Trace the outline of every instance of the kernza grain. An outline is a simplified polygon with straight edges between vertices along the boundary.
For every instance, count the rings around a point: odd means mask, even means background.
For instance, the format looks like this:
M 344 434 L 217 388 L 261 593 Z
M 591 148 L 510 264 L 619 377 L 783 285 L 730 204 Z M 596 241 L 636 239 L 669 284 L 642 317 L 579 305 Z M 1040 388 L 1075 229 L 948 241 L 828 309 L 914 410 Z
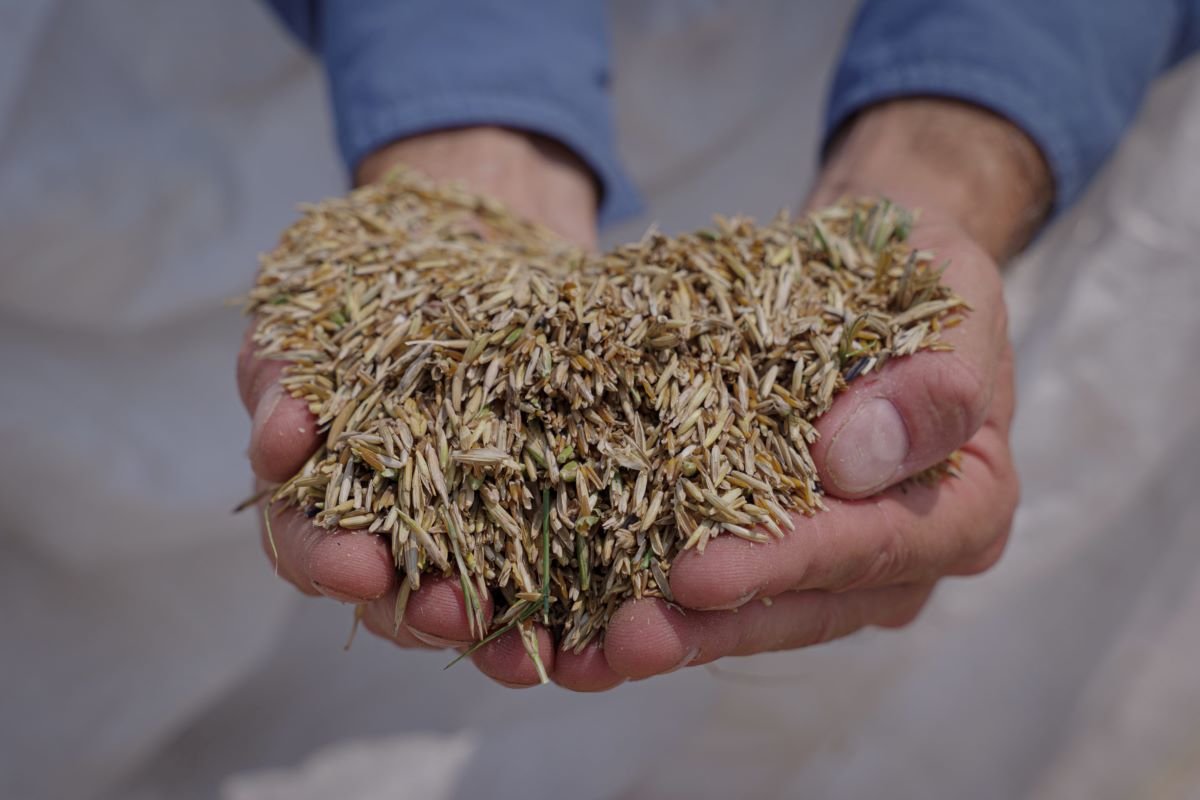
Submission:
M 281 382 L 315 414 L 326 439 L 298 473 L 270 496 L 307 513 L 318 527 L 360 530 L 387 538 L 403 581 L 397 615 L 426 572 L 459 578 L 476 636 L 544 621 L 564 647 L 578 651 L 599 634 L 620 602 L 632 597 L 671 596 L 668 579 L 673 557 L 723 534 L 755 541 L 804 533 L 796 519 L 822 509 L 821 491 L 809 449 L 817 436 L 812 425 L 849 381 L 876 371 L 889 359 L 944 347 L 938 334 L 961 320 L 966 305 L 942 283 L 932 255 L 907 246 L 912 216 L 886 201 L 849 201 L 796 222 L 783 215 L 761 228 L 746 219 L 716 219 L 712 228 L 676 237 L 655 233 L 604 254 L 586 253 L 517 218 L 492 201 L 400 171 L 388 180 L 310 207 L 264 258 L 248 303 L 261 356 L 289 362 Z M 485 627 L 480 598 L 495 602 L 495 618 Z

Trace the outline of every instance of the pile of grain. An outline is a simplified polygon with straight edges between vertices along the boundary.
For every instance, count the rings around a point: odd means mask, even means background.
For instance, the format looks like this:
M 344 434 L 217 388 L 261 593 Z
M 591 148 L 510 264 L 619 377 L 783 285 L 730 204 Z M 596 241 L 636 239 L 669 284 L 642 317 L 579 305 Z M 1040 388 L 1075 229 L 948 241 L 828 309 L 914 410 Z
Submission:
M 496 203 L 401 172 L 388 181 L 308 208 L 263 262 L 250 302 L 262 355 L 291 362 L 283 382 L 293 396 L 305 400 L 327 434 L 317 453 L 271 497 L 305 511 L 317 526 L 363 530 L 388 538 L 403 580 L 397 614 L 426 571 L 459 577 L 477 636 L 540 619 L 566 648 L 578 650 L 600 633 L 618 604 L 631 597 L 671 596 L 667 576 L 674 555 L 724 534 L 760 541 L 789 534 L 796 518 L 823 507 L 809 448 L 816 436 L 812 424 L 850 380 L 878 369 L 890 358 L 939 347 L 939 330 L 960 320 L 964 304 L 940 283 L 930 255 L 905 246 L 911 217 L 886 201 L 845 203 L 797 223 L 783 216 L 764 228 L 742 219 L 717 219 L 713 228 L 675 237 L 655 233 L 603 255 L 584 253 L 513 217 Z M 478 598 L 492 596 L 496 615 L 486 631 Z

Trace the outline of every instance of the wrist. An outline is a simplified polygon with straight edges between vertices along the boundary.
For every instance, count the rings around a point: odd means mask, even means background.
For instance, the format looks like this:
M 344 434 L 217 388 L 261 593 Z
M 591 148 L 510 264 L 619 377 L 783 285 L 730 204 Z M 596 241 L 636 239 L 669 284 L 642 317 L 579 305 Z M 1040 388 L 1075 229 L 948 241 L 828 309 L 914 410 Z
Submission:
M 867 109 L 848 124 L 831 146 L 813 201 L 822 205 L 851 194 L 882 194 L 958 225 L 1000 262 L 1020 252 L 1048 217 L 1053 199 L 1053 182 L 1047 163 L 1035 143 L 1015 125 L 985 109 L 950 100 L 915 98 L 887 102 Z
M 421 172 L 434 180 L 460 182 L 469 189 L 492 197 L 504 203 L 513 211 L 579 244 L 589 247 L 595 247 L 598 193 L 595 179 L 585 164 L 568 149 L 554 141 L 538 135 L 509 129 L 483 126 L 432 132 L 398 140 L 382 147 L 363 159 L 355 172 L 355 183 L 360 185 L 382 179 L 394 167 L 403 165 Z

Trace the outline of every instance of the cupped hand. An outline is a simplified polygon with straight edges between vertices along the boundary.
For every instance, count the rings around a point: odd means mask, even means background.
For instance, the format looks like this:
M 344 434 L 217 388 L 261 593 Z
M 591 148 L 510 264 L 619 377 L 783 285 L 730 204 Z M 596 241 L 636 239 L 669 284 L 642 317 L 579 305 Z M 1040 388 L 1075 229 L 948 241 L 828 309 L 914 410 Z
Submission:
M 367 630 L 402 647 L 465 650 L 474 640 L 459 580 L 423 576 L 419 589 L 406 596 L 403 616 L 397 625 L 397 600 L 403 588 L 387 545 L 381 537 L 357 531 L 331 531 L 314 525 L 301 511 L 278 504 L 268 509 L 270 529 L 263 525 L 262 543 L 278 574 L 302 592 L 363 606 L 362 623 Z M 439 180 L 454 180 L 500 199 L 515 211 L 586 247 L 595 246 L 595 188 L 590 173 L 564 148 L 541 138 L 507 130 L 483 128 L 440 132 L 398 142 L 367 158 L 357 171 L 359 183 L 379 179 L 393 166 L 401 162 Z M 248 330 L 238 358 L 238 391 L 253 421 L 248 455 L 261 488 L 277 484 L 293 476 L 317 448 L 323 437 L 305 403 L 288 395 L 278 381 L 285 364 L 259 358 Z M 608 689 L 624 680 L 609 667 L 599 646 L 594 644 L 578 654 L 557 650 L 548 631 L 537 625 L 539 655 L 549 675 L 560 684 L 582 692 Z M 470 657 L 481 671 L 506 686 L 520 687 L 539 683 L 539 676 L 517 632 L 511 631 L 475 651 Z M 489 599 L 482 598 L 485 624 L 489 624 L 493 610 Z
M 923 352 L 891 362 L 879 372 L 853 382 L 816 426 L 821 436 L 812 453 L 827 494 L 828 511 L 798 518 L 787 537 L 759 544 L 728 536 L 712 540 L 703 554 L 687 551 L 672 566 L 669 582 L 678 607 L 653 598 L 629 603 L 618 610 L 606 633 L 606 659 L 616 673 L 634 680 L 729 656 L 803 647 L 837 639 L 869 626 L 901 627 L 917 617 L 940 578 L 978 574 L 996 563 L 1005 547 L 1019 493 L 1008 439 L 1014 408 L 1013 365 L 998 263 L 1021 248 L 1044 217 L 1052 191 L 1048 172 L 1037 148 L 1013 125 L 980 109 L 948 101 L 912 99 L 876 107 L 854 122 L 828 161 L 808 206 L 827 205 L 842 196 L 886 196 L 922 213 L 911 242 L 950 264 L 943 278 L 974 309 L 961 325 L 944 333 L 952 352 Z M 905 481 L 960 451 L 959 476 L 934 482 Z
M 737 537 L 717 537 L 702 554 L 691 550 L 676 559 L 669 578 L 675 599 L 687 612 L 656 600 L 635 601 L 620 609 L 605 635 L 607 660 L 620 675 L 638 678 L 722 657 L 809 646 L 845 636 L 866 626 L 899 627 L 913 620 L 942 576 L 975 574 L 993 565 L 1002 553 L 1017 499 L 1017 482 L 1007 439 L 1013 412 L 1012 360 L 1005 329 L 1005 313 L 996 263 L 955 224 L 928 215 L 914 233 L 915 244 L 951 261 L 944 280 L 975 309 L 964 322 L 943 336 L 952 352 L 925 351 L 890 363 L 878 373 L 854 381 L 816 425 L 821 436 L 812 453 L 827 495 L 827 509 L 811 517 L 797 516 L 790 534 L 760 545 Z M 931 482 L 904 482 L 957 452 L 962 453 L 958 477 Z

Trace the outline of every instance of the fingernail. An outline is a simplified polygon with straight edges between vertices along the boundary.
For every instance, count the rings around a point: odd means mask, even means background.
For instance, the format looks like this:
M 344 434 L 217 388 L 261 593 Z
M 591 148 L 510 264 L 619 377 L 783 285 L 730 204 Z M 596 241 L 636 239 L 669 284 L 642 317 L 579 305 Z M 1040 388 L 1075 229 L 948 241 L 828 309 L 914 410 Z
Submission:
M 453 648 L 469 646 L 471 642 L 456 641 L 440 637 L 418 630 L 409 625 L 405 625 L 408 631 L 413 637 L 426 644 L 432 647 L 443 648 Z
M 760 589 L 756 588 L 728 603 L 719 605 L 709 606 L 698 608 L 699 611 L 725 611 L 738 609 L 751 601 L 758 593 Z
M 909 443 L 906 427 L 900 414 L 891 402 L 881 397 L 864 402 L 835 436 L 827 452 L 827 465 L 833 482 L 840 491 L 856 494 L 883 488 L 895 475 L 903 463 L 908 451 Z
M 699 647 L 697 646 L 687 651 L 683 659 L 676 665 L 662 674 L 669 674 L 679 670 L 691 664 L 699 656 Z
M 324 596 L 336 600 L 340 602 L 358 604 L 365 602 L 363 598 L 344 593 L 315 581 L 310 581 L 313 587 Z
M 283 394 L 283 388 L 280 384 L 276 383 L 270 386 L 261 398 L 256 408 L 252 421 L 252 427 L 250 439 L 250 447 L 253 452 L 257 447 L 266 423 L 277 406 Z

